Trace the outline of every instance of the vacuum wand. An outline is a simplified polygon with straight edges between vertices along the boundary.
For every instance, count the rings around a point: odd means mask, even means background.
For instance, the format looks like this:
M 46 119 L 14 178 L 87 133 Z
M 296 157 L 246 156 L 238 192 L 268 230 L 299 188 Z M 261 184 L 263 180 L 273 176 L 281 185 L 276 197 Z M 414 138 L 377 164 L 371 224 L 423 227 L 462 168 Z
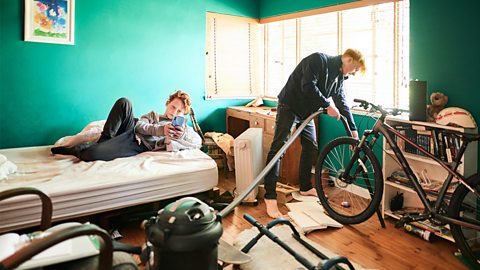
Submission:
M 287 141 L 280 149 L 272 159 L 266 166 L 252 182 L 249 186 L 226 207 L 218 214 L 223 217 L 230 213 L 236 206 L 242 202 L 249 193 L 253 191 L 254 188 L 258 186 L 265 176 L 272 168 L 274 165 L 281 157 L 295 140 L 311 120 L 318 115 L 326 113 L 326 110 L 323 108 L 313 113 L 308 117 L 302 123 L 296 130 L 293 134 Z M 341 115 L 341 119 L 343 124 L 346 129 L 349 136 L 351 136 L 351 132 L 349 128 L 345 117 Z

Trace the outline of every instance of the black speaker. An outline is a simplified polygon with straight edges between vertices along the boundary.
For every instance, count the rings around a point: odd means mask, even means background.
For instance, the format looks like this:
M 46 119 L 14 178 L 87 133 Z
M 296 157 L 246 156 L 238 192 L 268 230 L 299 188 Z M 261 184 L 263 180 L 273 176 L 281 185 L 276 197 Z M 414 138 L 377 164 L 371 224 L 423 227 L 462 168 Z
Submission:
M 410 113 L 409 118 L 412 121 L 426 121 L 426 103 L 427 81 L 420 81 L 416 80 L 414 81 L 410 81 L 409 88 L 409 109 Z

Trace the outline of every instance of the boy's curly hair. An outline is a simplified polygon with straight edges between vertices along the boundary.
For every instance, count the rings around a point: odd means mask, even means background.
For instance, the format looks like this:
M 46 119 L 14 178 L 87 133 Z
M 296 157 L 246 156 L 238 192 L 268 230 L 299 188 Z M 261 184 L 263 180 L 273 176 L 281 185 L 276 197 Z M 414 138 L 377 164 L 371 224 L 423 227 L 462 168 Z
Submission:
M 189 114 L 190 113 L 191 105 L 191 100 L 189 94 L 181 90 L 177 90 L 177 91 L 170 95 L 166 103 L 168 104 L 169 103 L 176 98 L 178 98 L 183 101 L 184 107 L 185 105 L 185 114 Z

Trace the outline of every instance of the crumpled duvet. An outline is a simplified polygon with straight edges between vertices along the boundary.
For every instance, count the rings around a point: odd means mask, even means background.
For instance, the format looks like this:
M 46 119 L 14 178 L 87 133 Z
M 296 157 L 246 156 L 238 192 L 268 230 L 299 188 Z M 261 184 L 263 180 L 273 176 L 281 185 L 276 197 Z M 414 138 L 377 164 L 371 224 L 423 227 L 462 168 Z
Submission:
M 7 178 L 9 174 L 15 173 L 17 170 L 17 166 L 12 162 L 7 159 L 5 155 L 0 154 L 0 180 L 6 179 Z

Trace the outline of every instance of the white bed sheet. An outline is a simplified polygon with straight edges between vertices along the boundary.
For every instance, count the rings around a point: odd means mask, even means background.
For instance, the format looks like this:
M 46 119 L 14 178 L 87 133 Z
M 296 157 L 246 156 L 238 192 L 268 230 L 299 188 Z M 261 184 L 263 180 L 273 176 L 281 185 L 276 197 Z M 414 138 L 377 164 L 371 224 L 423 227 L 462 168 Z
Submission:
M 0 150 L 0 154 L 4 155 L 18 166 L 17 172 L 4 180 L 0 180 L 0 191 L 6 190 L 17 187 L 34 187 L 44 192 L 53 200 L 53 221 L 88 215 L 155 201 L 206 191 L 216 186 L 218 182 L 218 174 L 216 162 L 200 150 L 185 150 L 177 152 L 145 152 L 133 157 L 121 158 L 110 161 L 83 162 L 72 156 L 50 155 L 50 146 L 4 149 Z M 40 224 L 41 203 L 37 196 L 26 195 L 17 197 L 0 202 L 0 232 L 10 231 Z

